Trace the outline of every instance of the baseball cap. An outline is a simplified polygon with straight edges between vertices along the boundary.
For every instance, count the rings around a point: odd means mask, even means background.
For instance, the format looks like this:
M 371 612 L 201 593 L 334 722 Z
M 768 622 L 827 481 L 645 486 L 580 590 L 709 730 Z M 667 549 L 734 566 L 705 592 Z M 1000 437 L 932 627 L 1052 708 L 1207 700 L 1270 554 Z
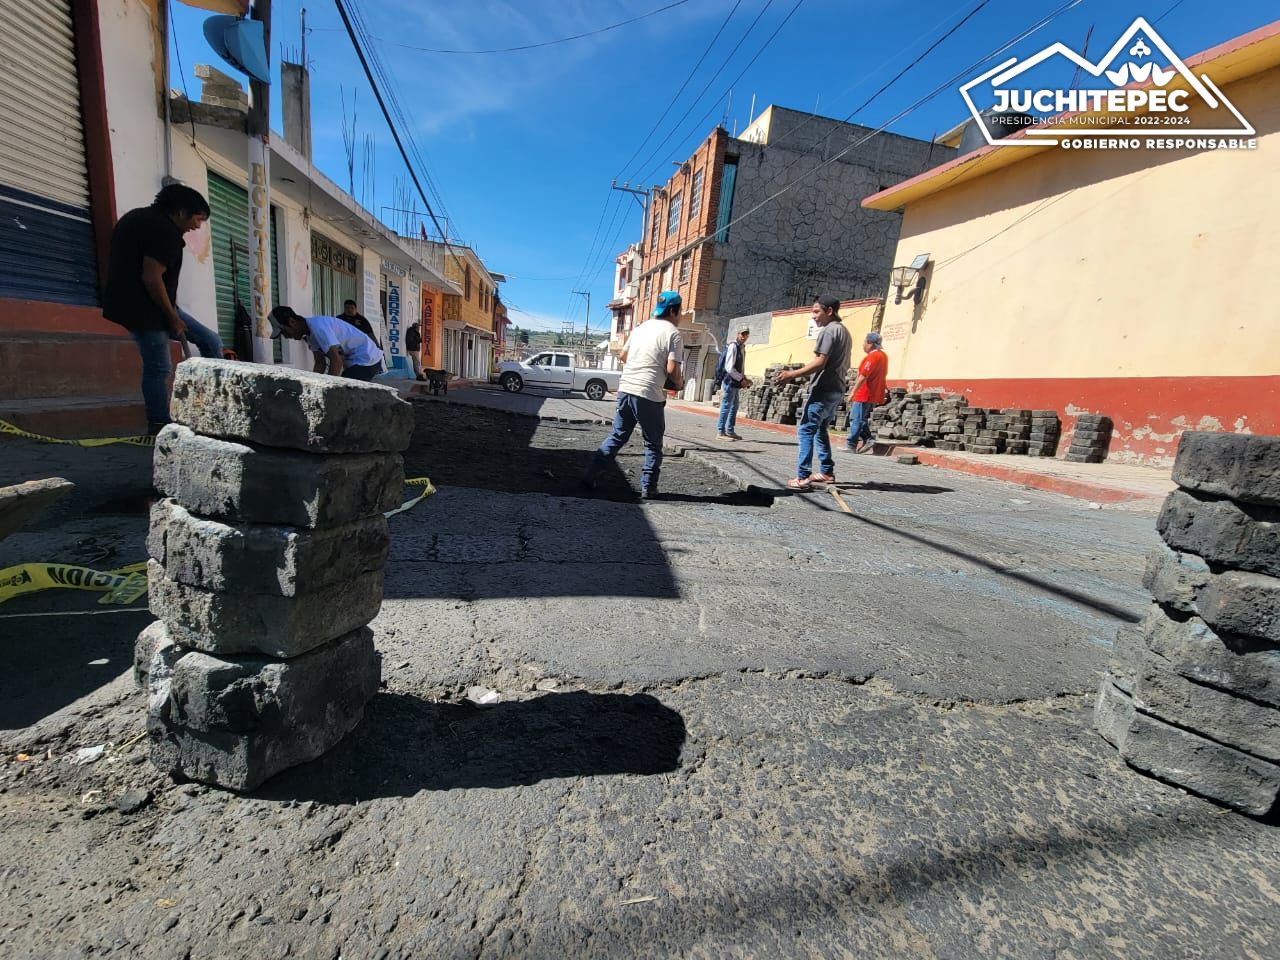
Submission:
M 866 342 L 870 343 L 874 346 L 879 347 L 882 342 L 882 338 L 879 332 L 872 331 L 867 334 L 865 338 Z
M 678 291 L 669 290 L 661 292 L 658 296 L 653 314 L 654 317 L 660 318 L 673 311 L 678 311 L 682 304 L 682 298 Z
M 839 312 L 840 298 L 830 295 L 821 295 L 816 298 L 816 302 L 823 307 L 832 310 L 834 314 Z
M 283 331 L 282 323 L 286 321 L 299 316 L 291 307 L 282 305 L 274 308 L 270 313 L 268 318 L 272 329 L 271 339 L 277 339 L 282 335 Z

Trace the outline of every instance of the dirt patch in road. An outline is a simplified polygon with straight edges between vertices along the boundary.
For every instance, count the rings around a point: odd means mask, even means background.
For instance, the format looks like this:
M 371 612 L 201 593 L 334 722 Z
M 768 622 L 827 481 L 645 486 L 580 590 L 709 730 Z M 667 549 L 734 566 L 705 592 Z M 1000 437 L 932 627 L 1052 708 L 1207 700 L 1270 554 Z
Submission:
M 437 485 L 467 487 L 515 493 L 534 493 L 632 502 L 640 499 L 640 477 L 644 454 L 639 429 L 612 466 L 599 472 L 596 489 L 587 491 L 579 481 L 609 428 L 595 423 L 565 423 L 491 409 L 421 400 L 416 402 L 416 425 L 412 443 L 405 455 L 406 476 L 429 476 Z M 739 506 L 770 506 L 773 500 L 765 493 L 743 491 L 733 479 L 682 454 L 678 449 L 669 449 L 661 470 L 660 489 L 665 501 L 715 502 Z

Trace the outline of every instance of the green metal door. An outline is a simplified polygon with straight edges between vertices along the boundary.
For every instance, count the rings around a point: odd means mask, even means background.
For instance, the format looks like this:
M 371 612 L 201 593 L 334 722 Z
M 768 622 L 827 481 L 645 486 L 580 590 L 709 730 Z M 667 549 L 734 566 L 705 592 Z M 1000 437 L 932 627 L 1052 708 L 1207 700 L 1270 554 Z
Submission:
M 212 250 L 215 270 L 216 310 L 219 334 L 228 348 L 235 342 L 235 307 L 237 295 L 247 311 L 250 306 L 250 282 L 247 238 L 248 228 L 248 197 L 245 189 L 210 171 L 209 176 L 209 200 L 211 215 Z M 279 302 L 279 261 L 277 249 L 276 209 L 272 207 L 270 228 L 271 296 L 273 306 Z

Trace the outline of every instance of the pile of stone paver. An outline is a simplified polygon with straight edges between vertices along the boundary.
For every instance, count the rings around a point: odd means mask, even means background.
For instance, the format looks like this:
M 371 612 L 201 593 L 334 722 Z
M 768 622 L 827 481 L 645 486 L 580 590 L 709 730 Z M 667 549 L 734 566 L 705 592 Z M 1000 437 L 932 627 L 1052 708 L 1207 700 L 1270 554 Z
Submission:
M 1167 497 L 1157 524 L 1164 543 L 1149 556 L 1144 581 L 1156 604 L 1140 626 L 1123 628 L 1117 637 L 1112 665 L 1101 686 L 1095 712 L 1095 726 L 1131 766 L 1252 815 L 1274 812 L 1280 792 L 1280 437 L 1190 432 L 1183 435 L 1172 474 L 1179 488 Z
M 981 454 L 1009 454 L 1039 456 L 1055 456 L 1061 424 L 1055 411 L 1014 408 L 984 408 L 969 406 L 963 396 L 931 392 L 909 392 L 901 388 L 892 388 L 886 401 L 872 412 L 871 424 L 874 435 L 882 440 L 899 440 L 918 445 L 953 451 L 966 451 Z
M 1111 418 L 1104 415 L 1087 414 L 1077 417 L 1072 440 L 1064 459 L 1070 462 L 1091 463 L 1099 463 L 1105 461 L 1110 444 L 1113 426 Z
M 401 452 L 407 447 L 413 427 L 412 408 L 390 388 L 329 376 L 245 363 L 196 359 L 178 365 L 173 392 L 173 422 L 157 436 L 154 464 L 156 488 L 166 497 L 152 507 L 149 546 L 150 609 L 159 619 L 139 636 L 134 669 L 149 693 L 148 727 L 153 764 L 172 776 L 250 791 L 282 769 L 316 758 L 332 747 L 360 721 L 366 703 L 380 686 L 380 661 L 367 625 L 380 610 L 389 537 L 385 512 L 399 504 L 404 482 Z
M 777 375 L 784 370 L 799 369 L 803 364 L 787 364 L 767 366 L 761 381 L 742 392 L 740 403 L 744 414 L 747 418 L 759 421 L 793 425 L 798 422 L 808 387 L 804 382 L 794 382 L 783 384 L 777 383 Z

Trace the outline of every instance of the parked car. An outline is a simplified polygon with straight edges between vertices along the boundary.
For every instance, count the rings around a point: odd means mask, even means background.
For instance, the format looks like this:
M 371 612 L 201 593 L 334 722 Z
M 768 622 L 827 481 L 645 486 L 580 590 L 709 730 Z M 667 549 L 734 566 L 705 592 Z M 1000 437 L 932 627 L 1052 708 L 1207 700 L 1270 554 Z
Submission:
M 617 392 L 621 371 L 575 367 L 573 354 L 560 352 L 543 352 L 521 361 L 505 361 L 499 364 L 497 379 L 504 390 L 514 393 L 522 391 L 526 385 L 581 392 L 592 400 L 602 400 L 607 392 Z

